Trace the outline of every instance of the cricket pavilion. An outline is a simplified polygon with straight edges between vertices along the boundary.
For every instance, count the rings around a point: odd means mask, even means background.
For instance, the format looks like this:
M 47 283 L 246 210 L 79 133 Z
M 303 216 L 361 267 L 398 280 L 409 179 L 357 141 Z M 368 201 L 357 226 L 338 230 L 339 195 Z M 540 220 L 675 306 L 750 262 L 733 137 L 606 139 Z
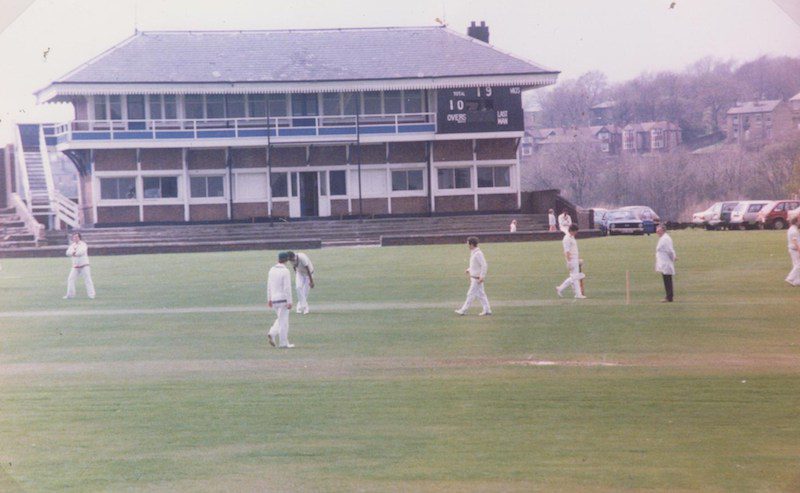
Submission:
M 46 173 L 50 154 L 64 153 L 77 167 L 80 177 L 77 205 L 62 197 L 49 196 L 51 224 L 78 227 L 163 223 L 267 220 L 277 218 L 415 215 L 515 211 L 521 207 L 520 174 L 517 148 L 524 133 L 521 92 L 555 83 L 558 73 L 488 45 L 488 26 L 471 24 L 467 36 L 444 27 L 247 31 L 173 31 L 139 32 L 36 92 L 39 102 L 69 102 L 74 107 L 75 119 L 64 123 L 19 127 L 21 174 Z M 36 180 L 22 180 L 29 206 Z

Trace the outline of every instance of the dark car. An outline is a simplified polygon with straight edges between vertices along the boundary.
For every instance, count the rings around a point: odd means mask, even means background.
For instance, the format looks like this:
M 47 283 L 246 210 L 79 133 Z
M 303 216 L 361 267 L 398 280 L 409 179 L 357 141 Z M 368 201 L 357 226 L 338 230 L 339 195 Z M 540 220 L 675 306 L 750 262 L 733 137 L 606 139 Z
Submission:
M 607 215 L 607 230 L 609 235 L 624 234 L 644 234 L 644 228 L 642 220 L 631 210 L 615 210 L 609 212 Z

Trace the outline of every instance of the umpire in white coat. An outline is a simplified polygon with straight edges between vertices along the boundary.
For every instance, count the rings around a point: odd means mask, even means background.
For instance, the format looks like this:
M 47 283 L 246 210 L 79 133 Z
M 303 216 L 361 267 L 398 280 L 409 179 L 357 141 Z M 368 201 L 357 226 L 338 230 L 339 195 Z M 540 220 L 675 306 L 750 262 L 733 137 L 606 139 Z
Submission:
M 459 315 L 465 315 L 472 302 L 477 298 L 480 302 L 483 309 L 479 316 L 491 315 L 492 313 L 488 298 L 484 289 L 484 282 L 488 269 L 488 265 L 482 252 L 478 246 L 478 237 L 471 236 L 466 241 L 471 252 L 469 268 L 465 270 L 470 279 L 470 285 L 465 302 L 460 309 L 454 311 Z
M 291 348 L 295 345 L 288 343 L 289 319 L 289 313 L 292 307 L 292 292 L 290 271 L 285 264 L 289 259 L 288 252 L 281 252 L 278 256 L 278 263 L 270 269 L 268 276 L 267 299 L 268 306 L 276 312 L 277 318 L 268 333 L 268 340 L 271 346 L 276 346 L 276 339 L 279 348 Z
M 662 302 L 673 302 L 674 295 L 673 286 L 673 277 L 675 274 L 675 262 L 677 258 L 671 237 L 666 233 L 666 229 L 664 225 L 659 225 L 656 230 L 656 234 L 660 237 L 656 249 L 656 261 L 655 270 L 662 274 L 666 295 Z

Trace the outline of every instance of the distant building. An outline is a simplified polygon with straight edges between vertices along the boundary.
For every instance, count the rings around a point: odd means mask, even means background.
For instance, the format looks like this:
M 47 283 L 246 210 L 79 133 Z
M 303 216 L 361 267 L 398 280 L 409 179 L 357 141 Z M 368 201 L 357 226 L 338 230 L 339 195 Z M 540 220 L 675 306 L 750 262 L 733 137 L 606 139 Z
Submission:
M 682 142 L 682 135 L 680 127 L 676 124 L 666 121 L 654 121 L 652 122 L 635 123 L 626 125 L 622 131 L 622 151 L 632 153 L 668 152 L 678 147 Z
M 600 151 L 610 155 L 619 154 L 621 147 L 621 130 L 616 125 L 598 125 L 600 126 L 581 127 L 533 128 L 527 128 L 520 145 L 520 156 L 530 156 L 537 150 L 547 146 L 562 145 L 586 144 L 595 145 Z
M 795 129 L 800 130 L 800 92 L 792 97 L 789 101 L 791 108 L 793 116 L 793 121 Z
M 797 120 L 793 121 L 793 112 L 789 104 L 780 100 L 761 100 L 744 102 L 728 110 L 726 115 L 727 119 L 726 124 L 728 141 L 742 145 L 764 143 L 797 130 Z M 800 100 L 796 104 L 800 105 Z
M 590 107 L 590 124 L 595 126 L 602 125 L 608 125 L 614 122 L 613 113 L 617 103 L 613 101 L 606 101 Z

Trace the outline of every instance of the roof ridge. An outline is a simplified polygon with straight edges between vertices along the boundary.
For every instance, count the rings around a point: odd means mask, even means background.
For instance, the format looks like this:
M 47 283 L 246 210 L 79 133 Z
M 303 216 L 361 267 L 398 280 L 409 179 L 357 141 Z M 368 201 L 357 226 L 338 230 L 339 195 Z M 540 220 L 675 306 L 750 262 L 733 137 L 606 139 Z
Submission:
M 214 34 L 237 33 L 247 34 L 270 33 L 320 32 L 362 31 L 414 30 L 431 29 L 439 29 L 445 26 L 434 25 L 436 26 L 387 26 L 365 27 L 325 28 L 276 29 L 204 29 L 196 30 L 192 29 L 186 30 L 175 29 L 159 30 L 142 30 L 138 32 L 143 35 L 154 34 Z

